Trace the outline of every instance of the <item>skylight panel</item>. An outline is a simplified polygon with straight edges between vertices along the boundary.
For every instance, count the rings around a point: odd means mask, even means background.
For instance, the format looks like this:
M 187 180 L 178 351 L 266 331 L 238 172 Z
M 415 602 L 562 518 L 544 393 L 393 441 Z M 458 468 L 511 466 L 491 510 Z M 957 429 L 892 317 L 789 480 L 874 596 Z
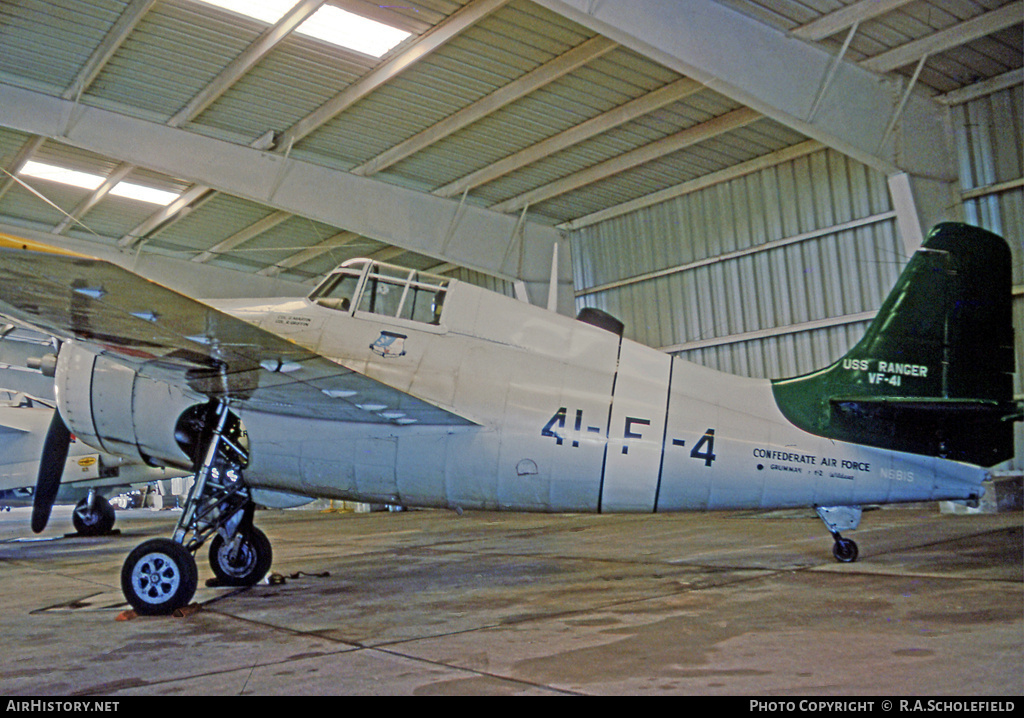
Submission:
M 408 37 L 410 33 L 352 13 L 333 6 L 325 5 L 297 29 L 297 32 L 368 55 L 379 58 Z
M 296 0 L 195 0 L 211 5 L 267 23 L 272 25 L 282 18 L 287 11 L 296 4 Z
M 168 205 L 180 196 L 179 193 L 163 190 L 127 182 L 120 182 L 111 190 L 110 194 L 121 197 L 163 206 Z
M 104 178 L 98 175 L 82 172 L 34 161 L 27 161 L 18 174 L 35 178 L 90 190 L 94 190 L 102 184 Z
M 408 37 L 411 33 L 330 5 L 324 5 L 296 29 L 297 33 L 364 54 L 379 58 Z M 275 24 L 296 4 L 295 0 L 193 0 L 211 5 L 270 24 Z
M 96 190 L 106 179 L 99 175 L 34 161 L 28 161 L 20 171 L 20 175 L 59 183 L 89 190 Z M 144 202 L 164 206 L 175 200 L 180 194 L 123 181 L 117 184 L 109 193 L 113 195 Z

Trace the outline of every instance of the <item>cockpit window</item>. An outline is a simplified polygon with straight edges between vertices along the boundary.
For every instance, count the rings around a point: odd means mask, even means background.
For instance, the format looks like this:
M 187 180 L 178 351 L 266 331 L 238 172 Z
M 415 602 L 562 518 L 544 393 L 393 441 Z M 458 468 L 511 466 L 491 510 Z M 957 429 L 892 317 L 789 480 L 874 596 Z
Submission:
M 353 263 L 343 268 L 330 277 L 312 293 L 311 300 L 327 308 L 348 311 L 354 306 L 358 311 L 435 325 L 439 325 L 449 280 L 408 269 L 377 263 L 367 263 L 363 259 L 360 266 Z
M 350 311 L 352 301 L 360 276 L 360 272 L 349 272 L 343 270 L 332 275 L 327 281 L 320 285 L 310 298 L 321 306 L 342 311 Z

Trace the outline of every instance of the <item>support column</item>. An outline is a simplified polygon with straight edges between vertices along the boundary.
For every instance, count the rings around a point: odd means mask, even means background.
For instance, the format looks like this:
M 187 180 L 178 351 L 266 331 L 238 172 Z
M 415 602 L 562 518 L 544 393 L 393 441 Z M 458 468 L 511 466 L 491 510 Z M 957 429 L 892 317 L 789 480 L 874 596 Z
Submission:
M 920 248 L 927 233 L 934 225 L 944 221 L 962 221 L 962 209 L 956 198 L 956 184 L 944 180 L 930 179 L 903 172 L 889 175 L 888 184 L 898 226 L 907 256 Z

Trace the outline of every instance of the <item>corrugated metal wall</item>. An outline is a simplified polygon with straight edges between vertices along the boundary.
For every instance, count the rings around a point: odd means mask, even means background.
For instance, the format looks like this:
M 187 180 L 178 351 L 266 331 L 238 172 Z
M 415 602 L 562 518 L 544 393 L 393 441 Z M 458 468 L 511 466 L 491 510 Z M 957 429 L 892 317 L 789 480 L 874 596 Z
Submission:
M 951 107 L 958 153 L 965 220 L 999 233 L 1008 240 L 1013 253 L 1014 321 L 1017 367 L 1014 390 L 1017 397 L 1024 396 L 1024 279 L 1024 153 L 1024 86 L 1017 86 Z M 1024 428 L 1018 423 L 1016 433 L 1016 456 L 1011 468 L 1024 470 Z
M 844 353 L 880 304 L 906 262 L 884 176 L 832 150 L 824 150 L 618 218 L 580 230 L 574 238 L 573 255 L 578 308 L 595 306 L 623 319 L 629 337 L 714 368 L 757 377 L 791 376 L 818 368 Z M 643 279 L 644 274 L 661 271 L 661 276 Z
M 715 369 L 748 376 L 774 378 L 800 374 L 828 365 L 856 343 L 906 263 L 885 176 L 833 150 L 824 149 L 630 214 L 577 230 L 573 236 L 573 259 L 577 309 L 596 306 L 624 320 L 628 337 Z M 1024 212 L 1022 208 L 1022 90 L 1019 86 L 951 107 L 964 191 L 964 219 L 1004 235 L 1014 250 L 1015 321 L 1018 362 L 1024 330 L 1024 246 Z M 1024 431 L 1018 430 L 1016 469 L 1024 467 Z M 1024 394 L 1021 369 L 1017 372 L 1015 394 Z

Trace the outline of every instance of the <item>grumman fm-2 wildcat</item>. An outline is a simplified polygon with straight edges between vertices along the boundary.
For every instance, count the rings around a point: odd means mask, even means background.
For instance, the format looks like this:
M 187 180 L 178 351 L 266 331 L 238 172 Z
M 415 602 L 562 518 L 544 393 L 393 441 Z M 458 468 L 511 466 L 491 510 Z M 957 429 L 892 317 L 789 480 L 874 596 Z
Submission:
M 556 512 L 658 512 L 815 507 L 834 538 L 833 554 L 840 561 L 855 561 L 858 547 L 839 532 L 857 527 L 863 504 L 979 499 L 990 467 L 1013 456 L 1012 421 L 1021 417 L 1012 395 L 1013 350 L 1009 248 L 1001 238 L 976 228 L 950 223 L 936 227 L 909 262 L 861 341 L 833 365 L 804 377 L 772 381 L 737 377 L 702 367 L 623 338 L 621 323 L 596 310 L 569 318 L 468 284 L 367 260 L 347 261 L 303 299 L 201 303 L 104 261 L 28 250 L 26 243 L 0 251 L 0 312 L 60 339 L 54 385 L 60 414 L 52 430 L 111 453 L 196 472 L 196 484 L 172 537 L 148 540 L 130 553 L 121 571 L 124 595 L 140 614 L 166 613 L 191 601 L 197 584 L 196 550 L 211 538 L 210 565 L 222 582 L 252 585 L 268 572 L 272 552 L 268 539 L 253 523 L 254 504 L 280 506 L 296 495 L 420 507 Z M 39 523 L 44 524 L 50 507 L 38 502 Z M 60 462 L 59 449 L 42 458 Z

